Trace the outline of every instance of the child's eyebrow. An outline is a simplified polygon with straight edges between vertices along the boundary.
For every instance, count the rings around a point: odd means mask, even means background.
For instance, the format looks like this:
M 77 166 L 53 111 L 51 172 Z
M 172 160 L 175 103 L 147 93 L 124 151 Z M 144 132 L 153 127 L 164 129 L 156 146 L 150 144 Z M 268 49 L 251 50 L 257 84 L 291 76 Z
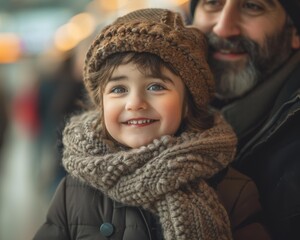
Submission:
M 120 76 L 116 76 L 109 78 L 109 82 L 112 81 L 119 81 L 128 79 L 128 77 L 124 75 L 118 75 Z
M 146 75 L 145 77 L 152 78 L 160 79 L 165 82 L 169 82 L 173 84 L 174 84 L 173 80 L 167 76 L 163 74 L 148 74 L 150 75 Z
M 166 76 L 163 74 L 148 74 L 144 75 L 145 79 L 160 79 L 165 82 L 169 82 L 173 84 L 174 84 L 173 80 L 167 76 Z M 109 82 L 113 81 L 114 82 L 124 80 L 128 80 L 128 76 L 124 75 L 118 75 L 120 76 L 115 76 L 111 77 L 108 81 Z

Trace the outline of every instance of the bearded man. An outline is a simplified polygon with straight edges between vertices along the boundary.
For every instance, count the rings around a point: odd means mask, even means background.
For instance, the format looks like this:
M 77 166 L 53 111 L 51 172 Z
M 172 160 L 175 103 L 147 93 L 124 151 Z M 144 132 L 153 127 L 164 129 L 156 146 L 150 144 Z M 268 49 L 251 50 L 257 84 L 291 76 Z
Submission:
M 206 34 L 210 48 L 209 55 L 209 62 L 215 76 L 217 94 L 213 106 L 220 109 L 228 121 L 233 127 L 238 135 L 239 143 L 234 167 L 251 177 L 257 185 L 261 196 L 261 202 L 264 208 L 269 229 L 275 239 L 300 239 L 300 49 L 300 0 L 192 0 L 190 5 L 193 24 Z

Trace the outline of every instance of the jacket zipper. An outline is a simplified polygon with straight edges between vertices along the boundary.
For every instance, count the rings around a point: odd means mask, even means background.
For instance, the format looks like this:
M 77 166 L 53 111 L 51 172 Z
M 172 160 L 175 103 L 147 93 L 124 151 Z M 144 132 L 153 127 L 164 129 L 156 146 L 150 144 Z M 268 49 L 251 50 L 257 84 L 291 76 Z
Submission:
M 148 232 L 149 238 L 149 240 L 152 240 L 152 236 L 151 231 L 149 227 L 148 223 L 143 212 L 139 207 L 138 209 L 143 219 Z

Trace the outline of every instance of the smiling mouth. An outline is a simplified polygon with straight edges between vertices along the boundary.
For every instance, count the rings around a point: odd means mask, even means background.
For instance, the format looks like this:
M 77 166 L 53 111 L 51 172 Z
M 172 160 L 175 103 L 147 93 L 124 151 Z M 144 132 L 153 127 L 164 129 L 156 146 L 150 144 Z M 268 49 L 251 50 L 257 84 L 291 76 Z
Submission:
M 212 55 L 214 59 L 222 61 L 236 61 L 241 60 L 246 58 L 247 54 L 244 52 L 234 51 L 230 49 L 217 49 L 216 51 L 215 49 Z
M 245 54 L 245 52 L 239 51 L 234 51 L 230 49 L 219 49 L 214 51 L 217 51 L 223 54 Z
M 131 125 L 147 125 L 157 121 L 158 120 L 148 119 L 142 119 L 140 120 L 131 120 L 124 122 L 124 124 Z

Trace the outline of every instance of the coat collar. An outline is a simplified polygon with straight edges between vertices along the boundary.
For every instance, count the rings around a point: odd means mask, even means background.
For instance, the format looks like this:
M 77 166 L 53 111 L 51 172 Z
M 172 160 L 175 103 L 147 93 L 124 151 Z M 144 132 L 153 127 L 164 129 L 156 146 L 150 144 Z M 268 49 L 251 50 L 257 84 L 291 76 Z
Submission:
M 272 108 L 272 113 L 276 111 L 286 100 L 290 98 L 292 94 L 297 90 L 295 89 L 285 89 L 290 91 L 289 92 L 285 91 L 283 94 L 281 90 L 288 78 L 291 73 L 298 67 L 300 60 L 300 51 L 297 51 L 288 61 L 284 66 L 279 69 L 267 79 L 257 86 L 254 91 L 251 91 L 248 95 L 225 106 L 221 111 L 224 116 L 230 123 L 234 129 L 239 139 L 241 139 L 254 129 L 264 121 L 265 121 L 269 114 Z

